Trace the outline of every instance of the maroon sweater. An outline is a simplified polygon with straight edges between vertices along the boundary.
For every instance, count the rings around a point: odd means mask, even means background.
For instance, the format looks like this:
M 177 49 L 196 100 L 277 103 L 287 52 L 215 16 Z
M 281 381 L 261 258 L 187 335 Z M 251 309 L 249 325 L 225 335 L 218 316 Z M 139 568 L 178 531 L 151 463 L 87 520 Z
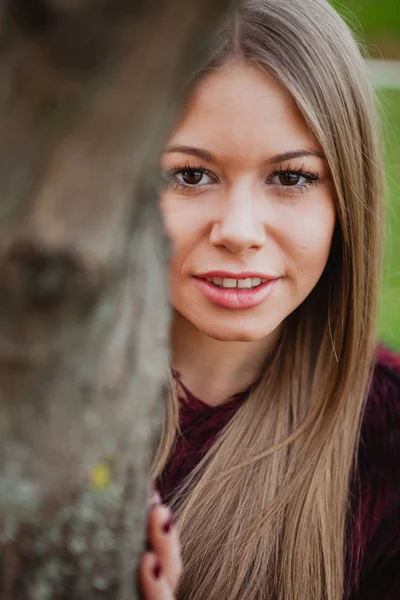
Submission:
M 348 550 L 346 560 L 346 586 L 344 598 L 348 600 L 400 600 L 400 357 L 381 348 L 378 355 L 363 421 L 357 459 L 357 475 L 352 482 L 348 534 Z M 173 454 L 157 483 L 163 498 L 166 502 L 184 479 L 203 457 L 221 430 L 225 426 L 248 395 L 248 390 L 232 397 L 220 406 L 211 407 L 192 395 L 175 374 L 181 394 L 180 421 L 182 436 L 178 439 Z

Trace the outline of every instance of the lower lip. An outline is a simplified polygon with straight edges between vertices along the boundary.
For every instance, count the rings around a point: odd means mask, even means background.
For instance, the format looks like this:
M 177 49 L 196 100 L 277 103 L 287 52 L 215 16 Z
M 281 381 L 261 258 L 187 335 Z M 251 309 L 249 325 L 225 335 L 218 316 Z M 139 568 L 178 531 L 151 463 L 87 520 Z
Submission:
M 203 294 L 215 304 L 223 308 L 236 309 L 247 309 L 255 307 L 259 305 L 267 299 L 272 292 L 275 285 L 278 279 L 269 280 L 269 281 L 251 289 L 227 288 L 220 288 L 205 279 L 195 277 L 194 281 Z

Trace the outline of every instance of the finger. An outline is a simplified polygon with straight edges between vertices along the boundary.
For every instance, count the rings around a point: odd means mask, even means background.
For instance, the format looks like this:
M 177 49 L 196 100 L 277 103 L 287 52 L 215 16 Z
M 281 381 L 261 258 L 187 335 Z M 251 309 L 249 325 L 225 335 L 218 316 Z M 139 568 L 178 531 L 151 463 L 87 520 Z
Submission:
M 151 508 L 154 506 L 159 505 L 163 502 L 162 501 L 160 494 L 156 488 L 154 486 L 151 493 L 151 496 L 148 501 L 148 505 L 150 509 Z
M 169 508 L 164 505 L 153 507 L 149 516 L 149 539 L 154 553 L 158 556 L 167 580 L 172 590 L 176 590 L 182 570 L 182 565 L 180 547 L 177 531 L 172 521 L 172 514 Z
M 170 586 L 166 578 L 159 560 L 156 554 L 150 552 L 143 555 L 139 565 L 139 579 L 142 591 L 144 596 L 144 600 L 175 600 Z
M 157 506 L 162 505 L 162 500 L 160 495 L 157 489 L 153 485 L 151 495 L 148 499 L 147 505 L 148 507 L 148 520 L 150 519 L 151 511 Z M 148 523 L 147 540 L 146 547 L 146 551 L 152 552 L 153 548 L 150 538 L 149 521 Z

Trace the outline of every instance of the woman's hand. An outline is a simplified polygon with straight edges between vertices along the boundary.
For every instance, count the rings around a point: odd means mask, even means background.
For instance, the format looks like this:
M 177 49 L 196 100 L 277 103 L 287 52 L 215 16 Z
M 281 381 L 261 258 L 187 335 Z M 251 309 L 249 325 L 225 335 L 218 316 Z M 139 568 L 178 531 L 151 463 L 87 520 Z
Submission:
M 175 591 L 182 571 L 182 563 L 180 553 L 180 547 L 176 529 L 173 524 L 171 510 L 166 506 L 161 504 L 161 498 L 156 490 L 152 497 L 148 520 L 148 542 L 151 550 L 143 555 L 139 567 L 139 579 L 145 600 L 173 600 Z

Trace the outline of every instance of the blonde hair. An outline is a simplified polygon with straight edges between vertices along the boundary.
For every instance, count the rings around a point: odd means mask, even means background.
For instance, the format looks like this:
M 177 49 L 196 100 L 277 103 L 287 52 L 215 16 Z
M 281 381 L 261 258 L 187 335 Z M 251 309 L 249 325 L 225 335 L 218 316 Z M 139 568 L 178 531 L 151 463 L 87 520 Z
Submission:
M 291 93 L 326 157 L 335 191 L 338 218 L 329 260 L 321 279 L 304 303 L 285 320 L 281 339 L 260 380 L 203 459 L 175 495 L 173 505 L 181 538 L 185 568 L 177 598 L 197 600 L 341 600 L 343 595 L 346 526 L 349 512 L 349 485 L 354 472 L 354 461 L 364 402 L 368 388 L 375 343 L 375 327 L 381 256 L 382 165 L 374 95 L 359 48 L 345 23 L 325 0 L 246 0 L 220 30 L 205 73 L 231 59 L 248 62 L 277 79 Z M 173 381 L 168 401 L 166 423 L 154 465 L 154 476 L 161 474 L 178 434 L 178 405 Z

